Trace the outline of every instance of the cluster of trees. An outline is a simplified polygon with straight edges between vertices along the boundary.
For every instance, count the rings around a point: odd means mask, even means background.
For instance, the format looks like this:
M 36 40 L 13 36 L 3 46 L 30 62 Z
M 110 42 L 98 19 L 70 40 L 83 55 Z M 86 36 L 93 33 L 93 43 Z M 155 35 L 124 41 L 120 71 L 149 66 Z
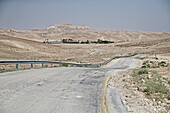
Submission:
M 114 41 L 110 41 L 98 39 L 97 41 L 91 41 L 91 43 L 102 44 L 114 43 Z
M 81 41 L 77 40 L 79 41 L 75 41 L 72 39 L 62 39 L 62 43 L 75 44 L 87 44 L 91 43 L 98 44 L 105 44 L 114 43 L 114 41 L 110 41 L 98 39 L 97 41 L 88 41 L 90 40 L 85 41 Z
M 75 44 L 79 44 L 81 42 L 79 41 L 75 41 L 72 39 L 62 39 L 62 43 L 66 43 Z
M 69 44 L 88 44 L 92 43 L 97 44 L 105 44 L 114 43 L 114 41 L 110 41 L 98 39 L 97 41 L 92 41 L 86 40 L 88 41 L 79 41 L 81 40 L 76 41 L 72 39 L 62 39 L 62 41 L 53 41 L 51 42 L 47 39 L 46 38 L 43 42 L 43 43 L 52 44 L 66 43 Z
M 47 39 L 46 38 L 43 42 L 43 43 L 52 44 L 61 44 L 63 42 L 61 41 L 50 41 Z
M 42 42 L 45 43 L 49 43 L 47 44 L 52 43 L 47 40 L 49 39 L 47 39 L 46 39 Z

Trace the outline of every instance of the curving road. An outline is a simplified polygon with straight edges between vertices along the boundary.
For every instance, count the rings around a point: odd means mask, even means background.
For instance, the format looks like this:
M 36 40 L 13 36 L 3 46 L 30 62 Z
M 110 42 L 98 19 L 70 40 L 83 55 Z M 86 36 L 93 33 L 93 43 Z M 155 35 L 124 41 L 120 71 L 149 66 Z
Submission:
M 90 68 L 68 67 L 54 68 L 38 69 L 34 69 L 22 71 L 5 73 L 0 74 L 0 113 L 102 113 L 101 102 L 101 95 L 102 85 L 104 80 L 108 74 L 118 70 L 127 69 L 133 66 L 133 58 L 122 58 L 113 61 L 106 66 L 101 68 Z

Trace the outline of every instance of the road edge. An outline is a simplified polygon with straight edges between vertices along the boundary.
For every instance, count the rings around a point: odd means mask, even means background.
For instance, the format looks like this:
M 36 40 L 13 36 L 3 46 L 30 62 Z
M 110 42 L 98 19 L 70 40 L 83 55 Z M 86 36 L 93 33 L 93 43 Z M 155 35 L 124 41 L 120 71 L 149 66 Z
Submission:
M 109 74 L 106 78 L 103 84 L 102 89 L 101 102 L 102 107 L 102 111 L 103 113 L 107 113 L 106 99 L 106 95 L 105 97 L 107 85 L 109 80 L 111 76 L 111 74 Z

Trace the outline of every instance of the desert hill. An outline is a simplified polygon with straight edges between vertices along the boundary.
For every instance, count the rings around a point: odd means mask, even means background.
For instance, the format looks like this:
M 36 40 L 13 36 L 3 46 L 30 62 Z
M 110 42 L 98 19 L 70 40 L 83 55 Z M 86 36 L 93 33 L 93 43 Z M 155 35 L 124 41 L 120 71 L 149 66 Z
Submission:
M 92 29 L 87 26 L 83 25 L 78 25 L 63 24 L 59 25 L 54 25 L 49 27 L 45 29 L 27 30 L 22 30 L 4 29 L 0 29 L 0 34 L 6 35 L 8 36 L 19 37 L 24 39 L 33 40 L 41 42 L 45 40 L 45 39 L 49 39 L 51 41 L 59 41 L 65 38 L 70 38 L 74 40 L 79 40 L 84 41 L 88 40 L 93 41 L 99 39 L 107 40 L 111 41 L 120 42 L 132 41 L 141 40 L 150 40 L 162 38 L 170 38 L 170 33 L 160 32 L 156 32 L 138 31 L 106 31 L 96 30 Z
M 50 27 L 42 30 L 22 30 L 4 29 L 0 29 L 0 60 L 44 60 L 63 61 L 67 62 L 90 63 L 97 63 L 105 61 L 114 56 L 121 55 L 126 55 L 130 53 L 136 52 L 143 53 L 163 54 L 170 55 L 170 33 L 158 32 L 134 31 L 103 31 L 90 29 L 88 26 L 62 25 L 54 25 Z M 54 41 L 63 39 L 66 38 L 71 38 L 75 40 L 80 40 L 84 41 L 89 40 L 94 40 L 101 39 L 106 40 L 115 41 L 115 43 L 109 44 L 48 44 L 42 43 L 45 39 L 49 39 L 49 41 Z

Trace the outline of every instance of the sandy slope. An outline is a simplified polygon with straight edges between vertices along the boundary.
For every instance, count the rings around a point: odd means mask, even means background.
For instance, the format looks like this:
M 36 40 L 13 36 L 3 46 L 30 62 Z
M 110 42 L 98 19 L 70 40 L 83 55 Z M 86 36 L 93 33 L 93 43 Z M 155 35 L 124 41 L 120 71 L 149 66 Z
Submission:
M 91 29 L 87 26 L 62 25 L 54 25 L 46 29 L 40 30 L 20 30 L 4 29 L 0 29 L 0 60 L 7 59 L 5 60 L 14 59 L 12 60 L 20 59 L 25 59 L 30 60 L 31 59 L 39 60 L 51 60 L 71 62 L 77 62 L 96 63 L 105 61 L 110 58 L 116 55 L 123 55 L 134 52 L 140 52 L 159 53 L 163 54 L 164 53 L 170 53 L 170 33 L 157 32 L 133 31 L 100 31 Z M 68 44 L 48 45 L 41 42 L 48 38 L 49 41 L 56 40 L 60 40 L 64 38 L 71 38 L 75 40 L 94 40 L 101 39 L 114 41 L 117 43 L 111 44 Z
M 4 29 L 0 29 L 0 34 L 4 34 L 10 36 L 17 37 L 21 37 L 21 38 L 34 40 L 42 42 L 45 39 L 53 40 L 54 41 L 58 40 L 59 41 L 63 39 L 64 38 L 71 38 L 75 40 L 84 40 L 82 41 L 91 40 L 96 40 L 98 39 L 109 40 L 117 42 L 126 41 L 145 40 L 150 40 L 162 38 L 170 38 L 170 33 L 158 32 L 137 31 L 107 31 L 95 30 L 91 29 L 87 26 L 80 26 L 64 24 L 62 25 L 56 25 L 50 26 L 50 27 L 45 29 L 27 30 L 22 30 Z

